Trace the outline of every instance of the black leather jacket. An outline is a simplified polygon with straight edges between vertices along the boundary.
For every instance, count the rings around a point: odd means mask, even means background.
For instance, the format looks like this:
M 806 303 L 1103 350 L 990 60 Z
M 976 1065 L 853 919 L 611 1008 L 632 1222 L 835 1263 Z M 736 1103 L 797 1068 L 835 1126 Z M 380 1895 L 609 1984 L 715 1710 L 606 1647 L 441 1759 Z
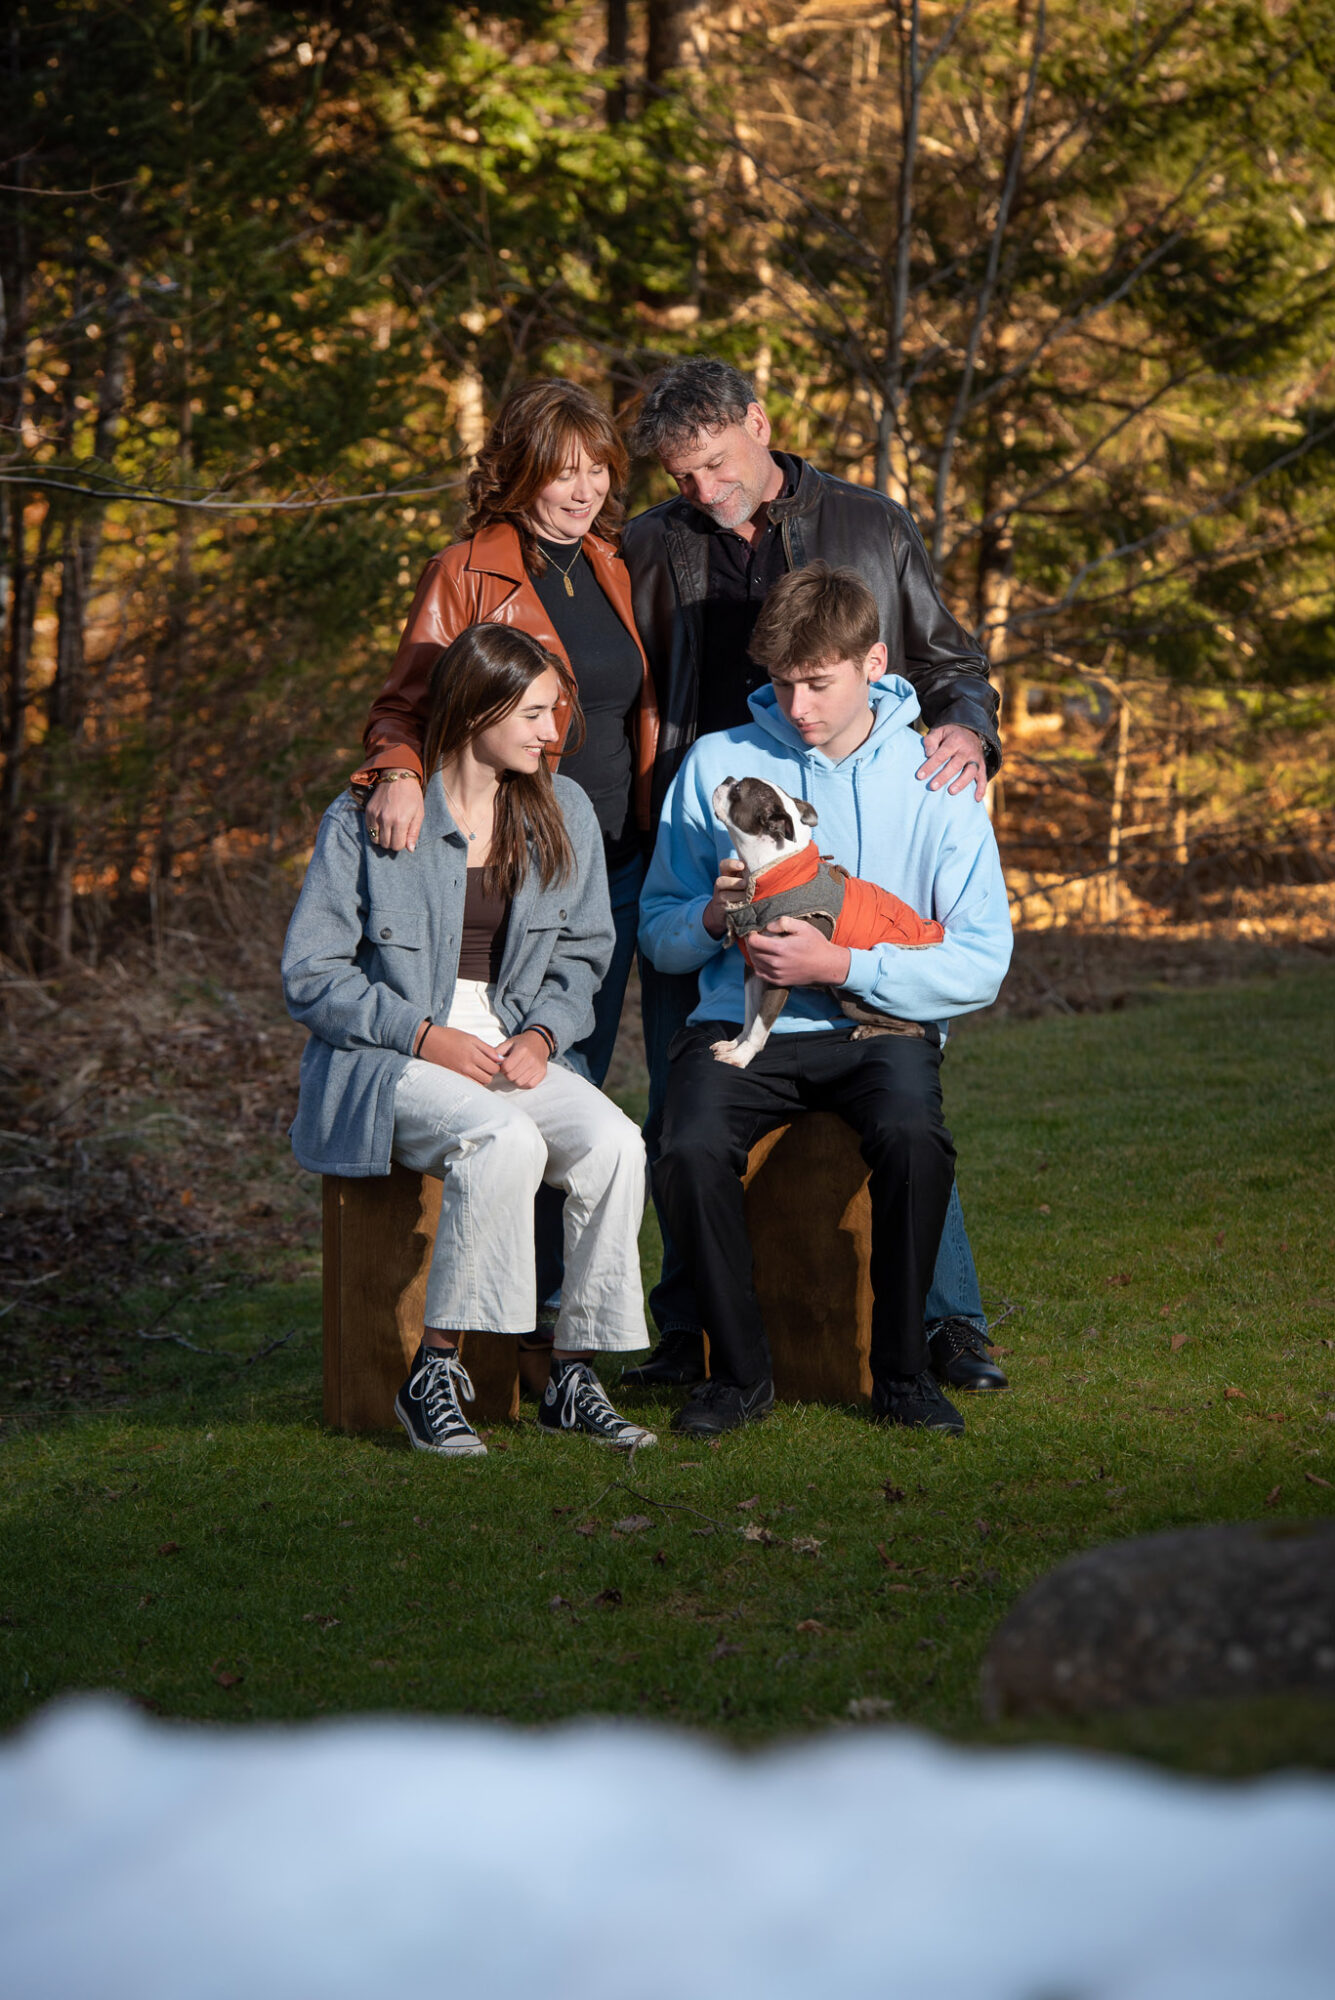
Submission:
M 795 492 L 770 502 L 770 517 L 779 522 L 788 569 L 796 569 L 817 558 L 856 569 L 877 596 L 890 670 L 912 683 L 928 727 L 954 722 L 975 731 L 984 741 L 989 775 L 1001 765 L 996 723 L 999 700 L 989 681 L 986 654 L 943 605 L 922 539 L 907 510 L 882 494 L 823 473 L 802 460 Z M 668 786 L 695 739 L 709 532 L 694 507 L 680 496 L 638 515 L 625 528 L 621 550 L 630 572 L 635 620 L 654 677 L 660 720 L 652 809 L 655 824 Z

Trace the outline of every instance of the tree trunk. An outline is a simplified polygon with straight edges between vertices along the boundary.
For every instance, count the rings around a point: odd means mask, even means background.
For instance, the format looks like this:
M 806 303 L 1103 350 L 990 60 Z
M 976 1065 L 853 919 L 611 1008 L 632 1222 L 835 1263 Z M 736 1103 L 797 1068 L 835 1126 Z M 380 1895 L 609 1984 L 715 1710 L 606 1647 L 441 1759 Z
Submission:
M 1127 777 L 1130 731 L 1130 704 L 1120 690 L 1114 690 L 1119 706 L 1113 794 L 1108 839 L 1105 905 L 1105 921 L 1110 925 L 1117 925 L 1120 913 L 1120 868 L 1121 842 Z
M 614 127 L 624 122 L 628 112 L 629 99 L 627 69 L 629 45 L 628 24 L 628 0 L 606 0 L 606 45 L 605 62 L 608 69 L 616 73 L 605 94 L 604 106 L 607 125 Z
M 675 71 L 700 69 L 708 52 L 709 0 L 649 0 L 646 69 L 650 89 L 662 85 Z

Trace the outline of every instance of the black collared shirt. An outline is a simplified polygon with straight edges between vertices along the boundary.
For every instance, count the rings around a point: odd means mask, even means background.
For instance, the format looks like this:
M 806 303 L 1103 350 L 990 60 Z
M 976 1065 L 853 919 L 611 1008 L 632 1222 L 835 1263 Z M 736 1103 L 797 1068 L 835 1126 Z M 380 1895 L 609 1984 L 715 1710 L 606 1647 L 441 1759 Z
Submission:
M 747 703 L 751 693 L 766 682 L 767 674 L 750 660 L 747 649 L 764 600 L 787 567 L 780 524 L 769 516 L 757 537 L 749 543 L 733 530 L 721 528 L 697 508 L 695 517 L 709 537 L 708 585 L 703 607 L 703 635 L 696 736 L 745 724 L 751 719 Z M 775 452 L 773 456 L 783 475 L 782 498 L 796 491 L 801 464 L 787 454 Z

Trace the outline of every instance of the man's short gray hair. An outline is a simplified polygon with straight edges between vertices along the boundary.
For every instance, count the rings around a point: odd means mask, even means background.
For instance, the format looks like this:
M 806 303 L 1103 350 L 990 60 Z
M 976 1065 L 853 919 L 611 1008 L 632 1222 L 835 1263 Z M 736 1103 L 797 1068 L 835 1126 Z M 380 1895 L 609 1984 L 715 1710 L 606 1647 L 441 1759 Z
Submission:
M 630 433 L 631 449 L 640 454 L 661 456 L 664 452 L 690 443 L 702 433 L 711 433 L 744 421 L 749 405 L 757 401 L 754 381 L 734 367 L 714 357 L 704 356 L 672 363 L 650 383 Z

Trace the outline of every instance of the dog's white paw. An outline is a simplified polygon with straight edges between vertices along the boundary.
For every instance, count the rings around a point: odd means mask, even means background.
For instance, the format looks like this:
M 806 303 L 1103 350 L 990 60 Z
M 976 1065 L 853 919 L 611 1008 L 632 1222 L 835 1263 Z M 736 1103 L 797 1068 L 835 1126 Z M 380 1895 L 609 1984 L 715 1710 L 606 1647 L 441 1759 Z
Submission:
M 743 1069 L 749 1065 L 754 1051 L 742 1048 L 739 1039 L 717 1042 L 712 1045 L 711 1052 L 715 1059 L 730 1066 Z

